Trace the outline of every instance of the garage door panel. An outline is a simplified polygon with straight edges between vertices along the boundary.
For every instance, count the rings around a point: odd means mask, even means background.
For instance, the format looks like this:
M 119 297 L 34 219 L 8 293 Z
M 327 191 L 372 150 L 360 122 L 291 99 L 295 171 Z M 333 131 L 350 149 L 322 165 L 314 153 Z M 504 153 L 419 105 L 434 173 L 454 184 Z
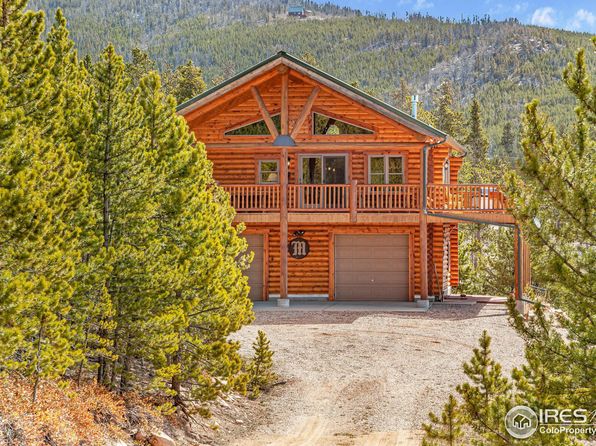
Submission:
M 408 298 L 409 289 L 407 286 L 391 287 L 380 287 L 370 288 L 372 287 L 362 285 L 358 286 L 352 285 L 344 288 L 340 286 L 335 292 L 342 295 L 341 300 L 352 300 L 357 301 L 365 300 L 394 301 L 406 301 Z
M 408 284 L 408 272 L 376 272 L 372 271 L 366 272 L 359 272 L 358 274 L 354 274 L 354 272 L 347 272 L 341 271 L 336 273 L 336 279 L 338 283 L 348 286 L 353 285 L 363 285 L 367 284 L 374 285 L 379 284 L 379 286 L 386 284 L 389 286 L 396 286 L 404 283 Z
M 398 287 L 408 282 L 408 274 L 403 272 L 401 273 L 394 273 L 390 272 L 384 273 L 370 273 L 357 275 L 353 273 L 339 272 L 335 273 L 337 283 L 347 286 L 368 285 L 373 286 L 384 286 L 382 285 Z
M 390 259 L 369 259 L 369 262 L 363 262 L 359 259 L 347 259 L 339 258 L 336 262 L 336 272 L 348 272 L 352 273 L 365 272 L 388 272 L 392 273 L 397 272 L 408 272 L 408 266 L 407 262 L 398 259 L 397 261 Z
M 244 273 L 248 278 L 248 282 L 250 287 L 249 297 L 253 300 L 262 300 L 263 296 L 263 271 L 264 255 L 263 257 L 264 249 L 264 235 L 246 235 L 245 238 L 248 243 L 248 252 L 254 252 L 253 260 L 249 269 L 245 270 Z
M 335 296 L 337 300 L 380 300 L 407 301 L 409 297 L 409 235 L 355 235 L 337 235 L 335 239 Z
M 376 260 L 385 259 L 389 260 L 402 259 L 407 259 L 408 255 L 407 248 L 399 246 L 369 247 L 371 246 L 364 247 L 350 246 L 343 246 L 335 248 L 338 258 L 341 258 L 375 259 Z
M 391 246 L 398 247 L 408 247 L 408 239 L 407 235 L 357 235 L 351 236 L 338 235 L 336 241 L 336 246 L 340 247 L 344 246 L 353 247 L 386 247 L 388 242 L 387 238 L 391 237 Z

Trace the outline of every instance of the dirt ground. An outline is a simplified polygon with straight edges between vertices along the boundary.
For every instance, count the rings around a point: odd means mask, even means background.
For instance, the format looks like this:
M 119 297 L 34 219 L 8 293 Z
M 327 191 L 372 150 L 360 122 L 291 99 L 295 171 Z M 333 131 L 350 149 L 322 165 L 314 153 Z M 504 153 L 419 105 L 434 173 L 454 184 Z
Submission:
M 249 354 L 251 344 L 260 328 L 270 337 L 277 372 L 286 383 L 275 387 L 261 398 L 250 420 L 238 420 L 238 427 L 221 434 L 217 444 L 252 446 L 268 445 L 289 446 L 308 445 L 375 446 L 420 444 L 420 424 L 427 420 L 428 411 L 439 411 L 450 393 L 464 378 L 460 365 L 469 358 L 483 330 L 487 329 L 493 340 L 493 352 L 507 373 L 522 360 L 522 343 L 507 322 L 506 309 L 501 305 L 478 305 L 471 306 L 436 306 L 424 314 L 391 314 L 308 312 L 259 312 L 255 323 L 241 331 L 236 338 L 242 342 L 244 354 Z

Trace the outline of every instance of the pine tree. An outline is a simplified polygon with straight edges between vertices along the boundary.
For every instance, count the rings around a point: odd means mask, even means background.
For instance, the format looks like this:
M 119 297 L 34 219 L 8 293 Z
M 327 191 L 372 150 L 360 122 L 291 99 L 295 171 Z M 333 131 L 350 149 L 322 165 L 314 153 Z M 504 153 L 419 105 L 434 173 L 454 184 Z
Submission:
M 154 285 L 161 290 L 162 307 L 168 309 L 156 318 L 150 319 L 145 329 L 153 334 L 149 343 L 157 370 L 156 384 L 172 393 L 174 404 L 183 412 L 188 411 L 186 400 L 208 401 L 236 384 L 242 361 L 238 353 L 238 344 L 227 339 L 228 335 L 253 319 L 246 278 L 241 274 L 248 258 L 243 255 L 246 245 L 232 225 L 234 214 L 226 194 L 215 185 L 204 146 L 195 142 L 184 119 L 175 112 L 175 100 L 162 92 L 159 77 L 156 73 L 151 73 L 141 81 L 139 95 L 150 143 L 150 150 L 156 154 L 158 170 L 164 179 L 159 193 L 158 232 L 162 249 L 158 256 L 159 265 L 167 265 L 167 274 L 160 274 Z
M 432 412 L 429 415 L 430 424 L 423 424 L 423 428 L 425 435 L 422 442 L 422 446 L 438 446 L 442 445 L 451 446 L 455 446 L 463 444 L 463 431 L 462 427 L 463 423 L 461 410 L 456 399 L 453 395 L 449 395 L 448 401 L 445 405 L 441 414 L 440 418 Z
M 145 51 L 135 47 L 132 49 L 130 62 L 126 63 L 126 76 L 130 79 L 132 88 L 136 88 L 139 84 L 141 79 L 152 71 L 158 70 L 156 64 Z
M 164 73 L 164 88 L 167 93 L 175 97 L 178 104 L 194 97 L 206 90 L 206 86 L 201 68 L 196 66 L 190 59 L 187 63 L 179 66 L 174 71 L 168 71 Z
M 255 398 L 259 395 L 261 390 L 265 389 L 272 384 L 276 377 L 275 373 L 272 371 L 273 365 L 273 356 L 274 352 L 270 350 L 270 343 L 264 331 L 258 330 L 257 338 L 253 344 L 253 348 L 254 354 L 248 370 L 249 376 L 249 380 L 248 387 L 251 391 L 252 396 Z
M 476 348 L 470 361 L 464 364 L 464 372 L 469 380 L 457 387 L 458 397 L 450 396 L 444 407 L 440 417 L 434 414 L 429 414 L 430 424 L 422 424 L 425 432 L 422 444 L 430 446 L 466 444 L 482 445 L 486 444 L 495 445 L 563 446 L 580 445 L 568 433 L 536 432 L 530 437 L 523 440 L 517 440 L 508 433 L 505 427 L 505 416 L 511 407 L 523 405 L 535 408 L 556 408 L 552 392 L 553 388 L 548 389 L 549 375 L 526 351 L 527 364 L 520 369 L 514 369 L 512 382 L 502 375 L 501 367 L 492 357 L 490 347 L 491 339 L 485 331 L 480 339 L 480 348 Z
M 93 127 L 95 144 L 88 149 L 87 160 L 88 170 L 93 186 L 92 201 L 97 217 L 96 233 L 101 239 L 102 250 L 97 255 L 105 257 L 110 264 L 103 266 L 111 272 L 103 285 L 113 308 L 113 317 L 108 314 L 98 326 L 99 332 L 93 334 L 99 339 L 109 339 L 111 346 L 111 357 L 99 357 L 98 381 L 114 387 L 118 377 L 125 377 L 132 357 L 142 357 L 146 338 L 141 322 L 146 320 L 153 314 L 157 291 L 151 286 L 155 272 L 154 258 L 159 247 L 156 235 L 156 224 L 152 217 L 158 207 L 153 195 L 160 186 L 160 178 L 155 172 L 155 155 L 148 147 L 148 135 L 142 125 L 142 110 L 136 93 L 129 90 L 129 81 L 125 75 L 125 65 L 112 46 L 108 46 L 103 52 L 99 61 L 93 68 L 93 83 L 96 100 Z
M 515 148 L 515 136 L 513 132 L 512 123 L 508 122 L 504 125 L 500 143 L 501 154 L 509 163 L 513 163 L 516 157 Z
M 107 348 L 108 340 L 97 337 L 98 327 L 103 319 L 111 314 L 111 303 L 104 288 L 107 272 L 107 265 L 104 253 L 98 252 L 102 241 L 95 228 L 97 220 L 90 202 L 87 196 L 81 195 L 80 207 L 76 223 L 79 229 L 78 240 L 81 255 L 75 266 L 75 275 L 72 281 L 73 293 L 67 318 L 76 338 L 72 339 L 73 347 L 79 349 L 84 353 L 80 359 L 77 368 L 77 376 L 80 381 L 84 370 L 89 364 L 87 359 L 99 355 L 109 355 Z M 73 42 L 69 37 L 66 20 L 59 8 L 53 25 L 48 34 L 47 42 L 55 57 L 56 61 L 51 72 L 51 84 L 54 89 L 54 107 L 62 112 L 61 131 L 55 133 L 55 138 L 65 142 L 73 159 L 85 165 L 87 161 L 89 147 L 93 146 L 95 138 L 92 128 L 93 117 L 94 91 L 89 81 L 87 68 L 83 62 L 79 61 Z M 86 174 L 85 181 L 90 177 Z
M 472 163 L 475 166 L 479 165 L 487 160 L 489 142 L 482 123 L 482 119 L 480 105 L 476 98 L 474 98 L 470 106 L 469 117 L 467 124 L 467 135 L 464 141 L 465 146 L 469 151 L 469 156 Z
M 400 78 L 399 86 L 391 95 L 394 105 L 398 108 L 408 113 L 411 106 L 411 98 L 413 93 L 413 89 L 411 87 L 404 78 Z
M 593 317 L 596 311 L 594 296 L 596 292 L 596 249 L 595 210 L 596 184 L 594 126 L 596 119 L 596 89 L 590 78 L 584 50 L 579 50 L 574 64 L 567 66 L 563 77 L 568 89 L 577 98 L 576 123 L 564 136 L 558 135 L 553 126 L 539 110 L 538 100 L 526 106 L 522 144 L 524 158 L 520 173 L 513 172 L 507 176 L 507 193 L 516 219 L 533 251 L 533 280 L 547 289 L 546 296 L 534 296 L 539 303 L 533 307 L 534 316 L 527 321 L 512 313 L 515 326 L 526 341 L 527 353 L 532 359 L 532 371 L 537 372 L 537 367 L 544 368 L 549 380 L 551 401 L 575 407 L 592 407 L 595 403 L 594 383 L 596 356 L 596 330 Z M 555 308 L 558 313 L 549 312 L 549 307 Z
M 433 113 L 436 117 L 436 122 L 437 128 L 457 139 L 461 139 L 464 134 L 463 125 L 463 115 L 457 108 L 455 102 L 453 88 L 449 81 L 443 81 L 440 85 L 436 94 L 434 113 Z
M 50 46 L 42 41 L 44 18 L 42 13 L 26 12 L 24 1 L 4 1 L 0 6 L 0 197 L 0 229 L 3 233 L 0 252 L 0 362 L 3 371 L 15 370 L 32 378 L 33 386 L 32 400 L 36 400 L 40 380 L 47 378 L 60 378 L 81 355 L 81 351 L 71 346 L 74 334 L 66 318 L 70 310 L 70 302 L 73 291 L 72 280 L 75 273 L 75 265 L 80 255 L 78 241 L 80 205 L 88 192 L 88 186 L 82 173 L 82 165 L 69 153 L 70 145 L 64 112 L 65 96 L 53 77 L 61 69 L 56 64 L 62 62 Z
M 321 68 L 320 64 L 316 58 L 312 53 L 307 51 L 308 52 L 302 53 L 302 54 L 300 58 L 305 62 L 310 65 L 317 68 Z
M 589 77 L 584 50 L 579 50 L 574 64 L 569 64 L 563 77 L 568 88 L 577 99 L 576 124 L 563 136 L 559 136 L 545 116 L 538 111 L 538 101 L 533 101 L 526 106 L 522 146 L 525 154 L 520 172 L 510 172 L 507 176 L 507 192 L 515 217 L 534 252 L 534 280 L 546 288 L 546 293 L 539 295 L 530 289 L 525 290 L 534 301 L 529 319 L 518 313 L 514 299 L 509 300 L 510 320 L 525 342 L 525 364 L 513 371 L 511 383 L 501 375 L 500 367 L 490 356 L 490 340 L 485 333 L 481 339 L 481 348 L 475 350 L 473 360 L 463 367 L 471 382 L 457 386 L 465 415 L 463 429 L 479 436 L 478 444 L 518 444 L 502 430 L 503 416 L 512 405 L 526 405 L 536 409 L 590 410 L 596 404 L 594 384 L 596 356 L 595 351 L 596 331 L 593 324 L 595 283 L 593 266 L 595 262 L 594 215 L 596 191 L 593 179 L 595 175 L 593 125 L 596 121 L 596 90 Z M 529 445 L 578 445 L 588 435 L 579 433 L 544 433 L 539 430 L 522 443 Z
M 464 364 L 463 369 L 469 381 L 458 386 L 457 390 L 462 398 L 462 405 L 468 416 L 471 427 L 477 434 L 494 444 L 507 444 L 508 433 L 504 432 L 505 428 L 503 421 L 512 401 L 511 384 L 507 378 L 503 376 L 501 366 L 492 357 L 490 347 L 491 339 L 485 330 L 480 339 L 480 347 L 474 349 L 472 358 L 469 363 Z

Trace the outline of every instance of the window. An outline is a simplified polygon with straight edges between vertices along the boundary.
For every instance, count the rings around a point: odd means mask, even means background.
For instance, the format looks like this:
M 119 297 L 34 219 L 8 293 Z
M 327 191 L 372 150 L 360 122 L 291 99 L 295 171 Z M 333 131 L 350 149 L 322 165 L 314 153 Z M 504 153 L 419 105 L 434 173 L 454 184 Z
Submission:
M 371 156 L 369 159 L 369 180 L 370 184 L 404 184 L 403 156 Z
M 279 164 L 277 160 L 259 160 L 259 182 L 262 184 L 275 184 L 279 183 Z
M 317 155 L 313 156 L 301 156 L 301 176 L 303 184 L 346 184 L 346 157 L 343 155 Z
M 357 134 L 363 135 L 374 134 L 371 130 L 361 127 L 318 113 L 313 113 L 313 135 L 334 135 Z
M 446 159 L 443 165 L 443 183 L 446 184 L 450 183 L 450 163 L 449 159 Z
M 258 120 L 260 121 L 253 122 L 240 127 L 234 128 L 225 132 L 224 135 L 227 136 L 266 136 L 271 135 L 264 120 Z M 279 133 L 281 130 L 281 119 L 279 114 L 272 116 L 272 120 Z

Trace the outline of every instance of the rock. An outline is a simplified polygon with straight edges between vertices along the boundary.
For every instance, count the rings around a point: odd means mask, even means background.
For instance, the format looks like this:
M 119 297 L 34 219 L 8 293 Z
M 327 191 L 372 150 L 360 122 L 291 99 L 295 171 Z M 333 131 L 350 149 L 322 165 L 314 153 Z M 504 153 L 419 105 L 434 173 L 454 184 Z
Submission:
M 148 440 L 150 445 L 155 446 L 176 446 L 176 445 L 173 439 L 171 438 L 166 434 L 160 431 L 161 432 L 153 433 L 150 435 Z
M 128 446 L 128 444 L 122 440 L 118 439 L 116 440 L 108 440 L 106 444 L 106 446 Z
M 133 440 L 143 443 L 143 442 L 147 441 L 147 436 L 143 433 L 141 431 L 137 431 L 133 436 Z

